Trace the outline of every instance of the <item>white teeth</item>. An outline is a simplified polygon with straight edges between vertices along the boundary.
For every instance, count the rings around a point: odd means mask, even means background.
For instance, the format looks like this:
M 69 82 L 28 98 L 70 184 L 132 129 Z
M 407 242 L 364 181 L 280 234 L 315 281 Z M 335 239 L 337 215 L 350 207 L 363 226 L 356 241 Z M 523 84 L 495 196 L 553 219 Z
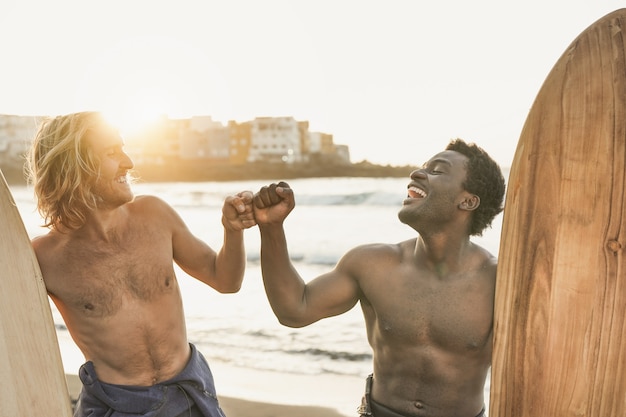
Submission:
M 412 186 L 408 188 L 409 192 L 411 192 L 418 195 L 423 198 L 427 197 L 427 193 L 423 190 L 414 186 Z

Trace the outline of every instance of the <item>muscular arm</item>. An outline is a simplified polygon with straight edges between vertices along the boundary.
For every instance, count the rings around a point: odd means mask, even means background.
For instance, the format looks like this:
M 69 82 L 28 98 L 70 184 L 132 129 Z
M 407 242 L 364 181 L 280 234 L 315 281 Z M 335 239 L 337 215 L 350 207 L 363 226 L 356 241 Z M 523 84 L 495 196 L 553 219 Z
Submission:
M 167 218 L 171 220 L 173 227 L 172 241 L 173 245 L 173 257 L 175 261 L 185 272 L 212 287 L 222 293 L 236 292 L 240 289 L 244 275 L 246 260 L 243 236 L 243 230 L 255 224 L 251 204 L 252 194 L 248 192 L 228 197 L 224 203 L 222 220 L 224 231 L 224 240 L 221 249 L 217 252 L 204 242 L 193 235 L 176 212 L 168 206 Z
M 268 299 L 276 316 L 282 324 L 292 327 L 303 327 L 323 318 L 340 314 L 352 308 L 358 300 L 359 293 L 357 283 L 350 274 L 348 256 L 341 261 L 334 270 L 318 277 L 307 283 L 301 277 L 290 261 L 283 225 L 283 221 L 295 205 L 293 194 L 286 184 L 281 183 L 281 187 L 264 187 L 255 198 L 255 215 L 261 235 L 261 262 L 263 279 Z

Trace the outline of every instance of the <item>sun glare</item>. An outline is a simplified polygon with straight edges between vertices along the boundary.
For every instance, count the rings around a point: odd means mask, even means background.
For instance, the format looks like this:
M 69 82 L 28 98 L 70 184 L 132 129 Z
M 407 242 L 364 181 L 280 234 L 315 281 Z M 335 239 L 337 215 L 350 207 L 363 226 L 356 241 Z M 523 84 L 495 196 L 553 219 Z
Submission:
M 154 36 L 130 38 L 102 51 L 98 58 L 92 62 L 81 83 L 81 88 L 76 97 L 77 107 L 100 110 L 106 115 L 108 120 L 118 128 L 122 134 L 131 134 L 162 117 L 181 118 L 209 115 L 220 121 L 222 115 L 228 115 L 231 109 L 230 94 L 218 67 L 203 50 L 175 39 Z
M 139 132 L 144 128 L 154 123 L 164 116 L 169 116 L 172 112 L 172 104 L 175 100 L 171 97 L 169 97 L 167 91 L 157 87 L 136 90 L 128 94 L 122 102 L 120 102 L 118 108 L 105 110 L 106 117 L 110 122 L 118 128 L 123 135 L 129 135 Z

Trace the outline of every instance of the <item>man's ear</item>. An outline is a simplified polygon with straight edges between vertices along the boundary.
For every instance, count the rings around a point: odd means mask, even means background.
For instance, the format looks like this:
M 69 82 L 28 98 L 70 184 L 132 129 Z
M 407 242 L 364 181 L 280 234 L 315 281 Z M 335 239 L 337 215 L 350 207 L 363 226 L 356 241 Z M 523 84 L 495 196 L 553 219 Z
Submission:
M 474 210 L 479 207 L 480 203 L 480 199 L 481 198 L 476 195 L 472 194 L 470 194 L 460 203 L 458 207 L 463 210 L 473 211 Z

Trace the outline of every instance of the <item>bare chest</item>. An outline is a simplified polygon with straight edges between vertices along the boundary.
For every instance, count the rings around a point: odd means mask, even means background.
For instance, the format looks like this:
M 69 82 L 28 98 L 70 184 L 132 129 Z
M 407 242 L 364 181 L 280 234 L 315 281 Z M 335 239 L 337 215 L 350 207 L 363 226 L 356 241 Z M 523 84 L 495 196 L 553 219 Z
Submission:
M 398 270 L 397 275 L 389 275 L 387 284 L 375 285 L 377 290 L 368 292 L 367 298 L 368 302 L 364 303 L 364 312 L 373 336 L 393 343 L 413 345 L 429 345 L 442 347 L 447 350 L 458 351 L 481 349 L 489 340 L 493 318 L 493 285 L 483 277 L 466 277 L 462 280 L 446 282 L 438 282 L 422 279 L 418 276 L 409 276 Z
M 66 246 L 61 256 L 63 260 L 53 271 L 52 276 L 46 276 L 46 284 L 51 283 L 49 290 L 69 308 L 75 312 L 91 316 L 104 317 L 114 315 L 123 308 L 130 309 L 137 303 L 152 303 L 164 296 L 178 294 L 178 286 L 173 268 L 171 240 L 164 236 L 153 235 L 146 241 L 147 236 L 113 244 L 73 245 Z

